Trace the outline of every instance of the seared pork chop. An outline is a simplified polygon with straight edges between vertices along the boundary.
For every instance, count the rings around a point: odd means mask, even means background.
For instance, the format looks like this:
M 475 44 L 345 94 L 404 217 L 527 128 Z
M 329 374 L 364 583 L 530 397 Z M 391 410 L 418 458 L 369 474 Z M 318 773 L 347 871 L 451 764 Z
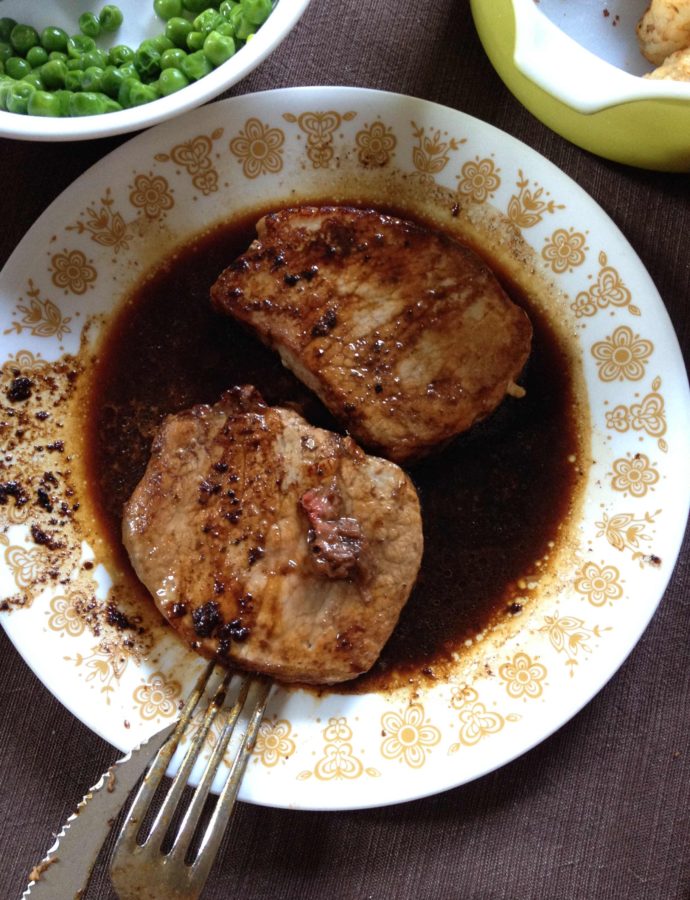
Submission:
M 294 372 L 363 445 L 398 462 L 418 458 L 490 414 L 513 388 L 530 352 L 531 326 L 525 313 L 509 299 L 491 272 L 474 253 L 444 236 L 395 217 L 358 209 L 305 207 L 285 210 L 264 217 L 257 224 L 258 239 L 220 275 L 210 294 L 215 307 L 252 327 L 262 341 L 279 352 L 285 365 Z
M 395 625 L 416 578 L 421 559 L 423 541 L 418 497 L 409 477 L 393 463 L 366 455 L 351 439 L 308 425 L 294 410 L 267 407 L 253 388 L 234 388 L 213 406 L 202 405 L 166 418 L 155 439 L 147 471 L 124 508 L 123 539 L 136 572 L 169 622 L 195 650 L 224 662 L 291 682 L 332 683 L 350 679 L 370 669 Z

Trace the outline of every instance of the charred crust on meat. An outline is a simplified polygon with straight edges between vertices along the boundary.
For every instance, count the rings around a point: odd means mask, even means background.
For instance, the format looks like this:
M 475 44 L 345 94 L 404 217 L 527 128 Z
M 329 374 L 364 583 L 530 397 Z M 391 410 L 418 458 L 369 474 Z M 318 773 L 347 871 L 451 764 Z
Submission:
M 217 461 L 213 466 L 213 468 L 217 473 L 222 474 L 227 472 L 229 467 L 227 463 L 223 461 Z
M 12 480 L 0 484 L 0 505 L 7 505 L 8 498 L 12 497 L 16 507 L 20 507 L 26 504 L 29 500 L 29 496 L 19 482 Z
M 303 270 L 300 274 L 305 281 L 310 282 L 319 274 L 319 270 L 317 265 L 313 265 Z
M 286 273 L 283 279 L 284 283 L 288 286 L 294 286 L 301 280 L 301 276 L 296 273 Z
M 327 335 L 333 328 L 335 328 L 338 322 L 336 310 L 332 308 L 328 308 L 325 312 L 312 327 L 311 333 L 313 337 L 319 337 Z
M 262 547 L 258 546 L 254 546 L 249 548 L 247 555 L 247 559 L 249 567 L 251 567 L 257 563 L 264 555 L 265 551 Z
M 170 611 L 170 616 L 173 618 L 182 618 L 187 612 L 187 605 L 183 602 L 176 602 L 171 605 Z
M 220 614 L 219 605 L 216 600 L 211 600 L 193 610 L 192 615 L 192 621 L 195 633 L 198 637 L 203 638 L 210 637 L 213 633 L 222 623 L 222 619 Z

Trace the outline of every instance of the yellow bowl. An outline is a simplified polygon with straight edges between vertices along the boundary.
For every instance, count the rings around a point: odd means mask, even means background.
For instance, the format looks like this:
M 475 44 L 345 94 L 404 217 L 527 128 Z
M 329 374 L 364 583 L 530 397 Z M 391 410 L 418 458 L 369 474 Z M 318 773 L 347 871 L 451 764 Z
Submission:
M 669 171 L 690 171 L 690 83 L 647 80 L 622 70 L 587 50 L 549 20 L 531 0 L 471 0 L 472 13 L 482 43 L 496 71 L 517 99 L 544 124 L 573 143 L 602 157 L 638 167 Z

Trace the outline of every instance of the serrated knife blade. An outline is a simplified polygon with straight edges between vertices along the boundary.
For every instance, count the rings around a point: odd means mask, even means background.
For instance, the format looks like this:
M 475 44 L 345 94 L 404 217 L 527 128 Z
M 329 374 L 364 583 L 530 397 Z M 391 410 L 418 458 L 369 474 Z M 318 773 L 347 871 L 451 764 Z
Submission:
M 79 900 L 87 883 L 96 859 L 113 823 L 138 780 L 178 723 L 174 722 L 139 745 L 109 768 L 86 794 L 73 814 L 68 818 L 45 857 L 31 870 L 30 881 L 22 896 L 22 900 Z

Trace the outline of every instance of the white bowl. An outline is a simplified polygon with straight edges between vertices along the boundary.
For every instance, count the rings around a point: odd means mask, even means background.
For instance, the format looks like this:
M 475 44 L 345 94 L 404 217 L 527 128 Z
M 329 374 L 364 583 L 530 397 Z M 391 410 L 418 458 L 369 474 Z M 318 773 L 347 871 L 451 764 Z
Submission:
M 308 5 L 309 0 L 278 0 L 271 15 L 248 44 L 243 47 L 228 61 L 200 80 L 173 94 L 144 105 L 112 113 L 74 118 L 45 118 L 0 111 L 0 137 L 34 141 L 66 141 L 90 139 L 136 131 L 164 121 L 199 106 L 227 90 L 259 65 L 282 41 L 295 25 Z M 39 32 L 48 25 L 60 26 L 70 34 L 78 33 L 78 19 L 82 12 L 100 10 L 106 0 L 43 0 L 39 3 L 28 3 L 24 0 L 5 0 L 0 5 L 0 15 L 34 26 Z M 164 22 L 154 14 L 152 0 L 118 0 L 117 5 L 124 14 L 123 24 L 116 33 L 98 38 L 98 45 L 104 49 L 117 44 L 126 44 L 135 48 L 145 39 L 164 32 Z

